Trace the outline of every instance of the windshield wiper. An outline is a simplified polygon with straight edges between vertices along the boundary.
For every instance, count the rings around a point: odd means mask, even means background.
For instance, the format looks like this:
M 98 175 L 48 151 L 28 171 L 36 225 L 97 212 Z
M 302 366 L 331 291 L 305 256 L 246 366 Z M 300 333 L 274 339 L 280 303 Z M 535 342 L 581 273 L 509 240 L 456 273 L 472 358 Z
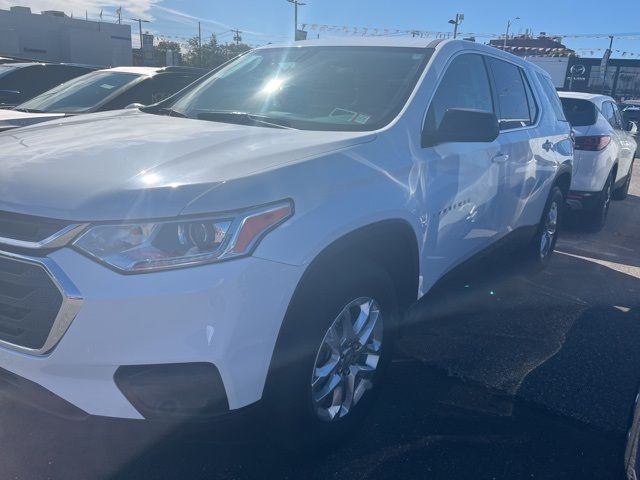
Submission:
M 292 129 L 290 123 L 285 120 L 257 114 L 253 114 L 245 112 L 221 111 L 206 111 L 198 114 L 197 119 L 204 120 L 253 126 L 262 126 L 271 128 Z
M 174 117 L 183 118 L 189 118 L 183 113 L 168 107 L 163 107 L 165 108 L 160 108 L 153 111 L 149 112 L 149 110 L 141 109 L 143 111 L 162 115 L 166 115 Z
M 31 109 L 21 108 L 15 107 L 14 110 L 26 113 L 49 113 L 43 110 Z

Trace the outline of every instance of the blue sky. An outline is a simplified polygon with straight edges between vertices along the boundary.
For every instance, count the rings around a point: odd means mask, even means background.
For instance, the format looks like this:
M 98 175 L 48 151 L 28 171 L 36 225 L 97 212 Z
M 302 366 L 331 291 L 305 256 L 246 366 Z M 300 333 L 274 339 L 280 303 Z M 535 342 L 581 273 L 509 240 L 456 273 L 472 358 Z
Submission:
M 387 29 L 414 29 L 434 31 L 451 31 L 451 26 L 446 22 L 458 12 L 466 14 L 461 28 L 462 32 L 503 33 L 509 18 L 522 17 L 513 24 L 512 31 L 519 32 L 529 28 L 536 32 L 544 31 L 555 34 L 594 34 L 637 33 L 635 38 L 615 39 L 614 49 L 640 55 L 640 17 L 637 13 L 638 9 L 628 0 L 609 0 L 606 5 L 611 13 L 604 12 L 604 3 L 591 0 L 576 2 L 556 0 L 539 0 L 523 2 L 504 0 L 455 0 L 451 1 L 407 0 L 306 0 L 307 5 L 300 8 L 299 23 Z M 35 10 L 54 8 L 82 17 L 86 9 L 91 17 L 96 17 L 102 8 L 106 22 L 119 4 L 125 9 L 125 17 L 142 16 L 154 20 L 146 28 L 161 36 L 187 39 L 197 34 L 197 19 L 202 19 L 203 36 L 218 32 L 222 41 L 230 41 L 233 35 L 227 31 L 233 27 L 244 31 L 244 41 L 254 45 L 291 39 L 293 27 L 293 6 L 284 0 L 120 0 L 120 4 L 107 0 L 0 0 L 0 9 L 16 3 L 31 6 Z M 565 42 L 569 47 L 594 49 L 594 56 L 600 56 L 608 44 L 608 38 L 567 38 Z M 584 56 L 591 56 L 590 50 L 578 52 Z M 335 33 L 321 32 L 321 36 L 337 35 Z

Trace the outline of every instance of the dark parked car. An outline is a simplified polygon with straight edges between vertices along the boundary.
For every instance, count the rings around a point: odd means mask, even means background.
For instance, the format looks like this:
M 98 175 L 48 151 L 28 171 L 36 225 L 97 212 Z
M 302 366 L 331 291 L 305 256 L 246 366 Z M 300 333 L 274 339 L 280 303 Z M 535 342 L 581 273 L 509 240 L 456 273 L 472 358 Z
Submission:
M 60 85 L 12 109 L 0 111 L 0 131 L 30 125 L 65 116 L 121 109 L 133 104 L 149 105 L 165 99 L 193 82 L 206 73 L 204 69 L 181 67 L 118 67 L 93 72 Z
M 95 67 L 69 64 L 51 64 L 28 62 L 30 63 L 0 63 L 0 108 L 7 108 L 15 106 L 32 98 L 62 83 L 95 70 Z
M 622 109 L 622 113 L 625 121 L 628 122 L 632 121 L 640 125 L 640 105 L 632 104 L 631 105 L 627 105 Z

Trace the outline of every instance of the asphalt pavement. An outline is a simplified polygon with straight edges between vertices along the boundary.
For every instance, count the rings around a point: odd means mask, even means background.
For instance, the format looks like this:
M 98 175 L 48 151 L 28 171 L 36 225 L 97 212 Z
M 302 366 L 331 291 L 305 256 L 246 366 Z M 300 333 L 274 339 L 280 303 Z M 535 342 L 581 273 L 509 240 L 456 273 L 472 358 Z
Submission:
M 385 479 L 419 478 L 438 479 L 596 479 L 621 478 L 626 431 L 640 380 L 640 213 L 640 167 L 636 170 L 629 199 L 613 203 L 606 228 L 598 234 L 583 232 L 575 218 L 570 218 L 550 267 L 536 275 L 512 269 L 510 258 L 495 259 L 483 274 L 460 278 L 436 289 L 412 312 L 411 323 L 398 347 L 385 384 L 364 427 L 331 450 L 294 456 L 275 450 L 263 437 L 269 421 L 226 426 L 218 431 L 94 418 L 79 422 L 59 419 L 5 399 L 0 400 L 0 479 L 183 479 L 324 478 Z

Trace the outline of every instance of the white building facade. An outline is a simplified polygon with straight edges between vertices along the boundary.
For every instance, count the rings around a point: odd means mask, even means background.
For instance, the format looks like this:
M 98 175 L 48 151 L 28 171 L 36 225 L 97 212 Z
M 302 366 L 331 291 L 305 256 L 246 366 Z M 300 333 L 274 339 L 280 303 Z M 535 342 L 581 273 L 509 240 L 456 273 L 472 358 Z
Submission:
M 42 61 L 53 62 L 76 63 L 105 66 L 125 66 L 132 65 L 132 49 L 131 26 L 66 17 L 62 12 L 49 11 L 35 14 L 25 7 L 13 7 L 9 10 L 0 10 L 0 56 L 11 56 Z

